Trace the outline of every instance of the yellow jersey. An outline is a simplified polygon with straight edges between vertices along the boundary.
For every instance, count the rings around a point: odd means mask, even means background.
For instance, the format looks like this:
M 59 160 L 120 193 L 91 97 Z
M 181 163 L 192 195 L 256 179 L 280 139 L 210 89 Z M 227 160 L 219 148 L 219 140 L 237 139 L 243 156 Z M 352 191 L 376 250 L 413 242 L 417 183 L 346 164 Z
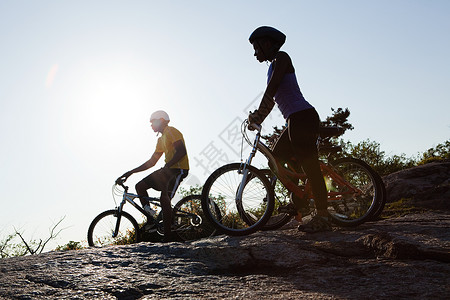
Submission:
M 167 126 L 163 131 L 161 137 L 158 138 L 155 152 L 163 152 L 165 156 L 165 161 L 166 163 L 171 160 L 175 153 L 175 149 L 173 145 L 176 142 L 180 140 L 185 144 L 183 136 L 180 131 L 173 127 Z M 189 170 L 189 163 L 187 154 L 170 168 L 172 168 Z

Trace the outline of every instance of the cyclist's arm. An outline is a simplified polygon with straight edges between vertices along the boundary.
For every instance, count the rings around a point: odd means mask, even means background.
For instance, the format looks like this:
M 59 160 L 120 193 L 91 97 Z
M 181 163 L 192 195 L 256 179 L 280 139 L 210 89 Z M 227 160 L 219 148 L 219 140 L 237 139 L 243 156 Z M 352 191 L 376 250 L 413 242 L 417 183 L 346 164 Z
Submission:
M 128 177 L 134 173 L 144 171 L 154 166 L 158 161 L 161 156 L 162 156 L 163 152 L 154 152 L 150 159 L 140 166 L 130 171 L 126 172 L 123 176 L 124 177 Z
M 185 146 L 182 140 L 177 140 L 179 141 L 175 141 L 173 144 L 175 151 L 175 152 L 171 160 L 166 163 L 165 167 L 167 167 L 169 168 L 181 160 L 187 153 Z
M 276 54 L 274 69 L 271 77 L 266 88 L 265 94 L 267 94 L 272 100 L 280 84 L 286 73 L 293 73 L 294 71 L 291 60 L 289 56 L 286 52 L 281 51 Z
M 278 88 L 283 78 L 286 73 L 294 72 L 291 60 L 287 53 L 283 52 L 278 52 L 275 59 L 274 68 L 270 79 L 267 86 L 259 107 L 257 111 L 257 119 L 259 124 L 263 122 L 272 109 L 275 103 L 273 99 Z

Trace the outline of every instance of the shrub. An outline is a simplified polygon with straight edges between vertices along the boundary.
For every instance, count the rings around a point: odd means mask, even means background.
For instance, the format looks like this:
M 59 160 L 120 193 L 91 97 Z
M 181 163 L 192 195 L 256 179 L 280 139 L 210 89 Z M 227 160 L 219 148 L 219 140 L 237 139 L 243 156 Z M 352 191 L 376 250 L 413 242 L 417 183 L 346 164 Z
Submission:
M 77 250 L 83 249 L 86 248 L 82 246 L 81 242 L 70 241 L 65 245 L 61 246 L 57 246 L 56 251 L 60 251 Z
M 435 147 L 429 149 L 423 153 L 421 159 L 418 163 L 418 165 L 426 164 L 427 163 L 446 160 L 450 160 L 450 140 L 448 140 L 443 143 L 439 144 Z
M 415 166 L 417 162 L 412 158 L 408 158 L 405 154 L 389 156 L 386 156 L 385 152 L 381 150 L 379 142 L 372 141 L 366 140 L 353 145 L 350 141 L 345 142 L 341 140 L 342 153 L 337 155 L 344 157 L 347 156 L 351 156 L 362 160 L 371 166 L 379 175 L 383 176 L 398 171 Z

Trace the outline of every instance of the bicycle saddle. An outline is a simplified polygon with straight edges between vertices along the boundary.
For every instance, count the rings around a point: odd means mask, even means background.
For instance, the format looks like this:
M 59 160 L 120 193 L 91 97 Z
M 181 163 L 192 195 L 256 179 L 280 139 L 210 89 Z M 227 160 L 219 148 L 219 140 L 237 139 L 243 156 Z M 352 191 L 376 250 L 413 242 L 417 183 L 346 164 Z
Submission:
M 320 127 L 319 130 L 319 136 L 322 138 L 328 138 L 336 136 L 338 136 L 344 133 L 344 129 L 340 127 L 334 126 L 332 127 Z

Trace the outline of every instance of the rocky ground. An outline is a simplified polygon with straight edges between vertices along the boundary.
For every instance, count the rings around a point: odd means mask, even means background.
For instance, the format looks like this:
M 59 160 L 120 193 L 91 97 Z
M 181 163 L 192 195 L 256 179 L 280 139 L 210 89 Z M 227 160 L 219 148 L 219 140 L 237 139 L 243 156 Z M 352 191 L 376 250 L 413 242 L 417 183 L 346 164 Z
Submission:
M 151 244 L 147 243 L 98 249 L 93 248 L 75 251 L 51 252 L 39 255 L 4 259 L 0 260 L 0 299 L 241 299 L 448 299 L 450 292 L 450 211 L 426 208 L 413 210 L 388 218 L 364 224 L 355 228 L 336 228 L 333 232 L 310 234 L 300 233 L 292 226 L 283 230 L 262 232 L 243 237 L 220 236 L 188 243 Z M 448 178 L 447 174 L 447 190 L 445 180 L 434 184 L 439 192 L 435 199 L 445 199 L 448 188 Z M 390 195 L 400 187 L 387 180 L 387 188 Z M 409 198 L 414 200 L 422 192 L 416 192 Z M 427 204 L 434 202 L 427 199 Z
M 246 237 L 234 237 L 220 236 L 188 243 L 153 244 L 147 243 L 98 249 L 46 253 L 39 255 L 4 259 L 0 260 L 0 299 L 221 299 L 394 299 L 447 299 L 450 294 L 450 217 L 449 213 L 436 211 L 398 217 L 365 224 L 353 229 L 338 229 L 328 233 L 306 234 L 298 232 L 295 228 L 268 232 L 260 232 Z
M 395 202 L 405 198 L 410 202 L 411 206 L 422 208 L 443 210 L 450 211 L 450 161 L 437 163 L 431 163 L 401 171 L 393 173 L 383 178 L 386 188 L 388 196 L 388 202 Z

